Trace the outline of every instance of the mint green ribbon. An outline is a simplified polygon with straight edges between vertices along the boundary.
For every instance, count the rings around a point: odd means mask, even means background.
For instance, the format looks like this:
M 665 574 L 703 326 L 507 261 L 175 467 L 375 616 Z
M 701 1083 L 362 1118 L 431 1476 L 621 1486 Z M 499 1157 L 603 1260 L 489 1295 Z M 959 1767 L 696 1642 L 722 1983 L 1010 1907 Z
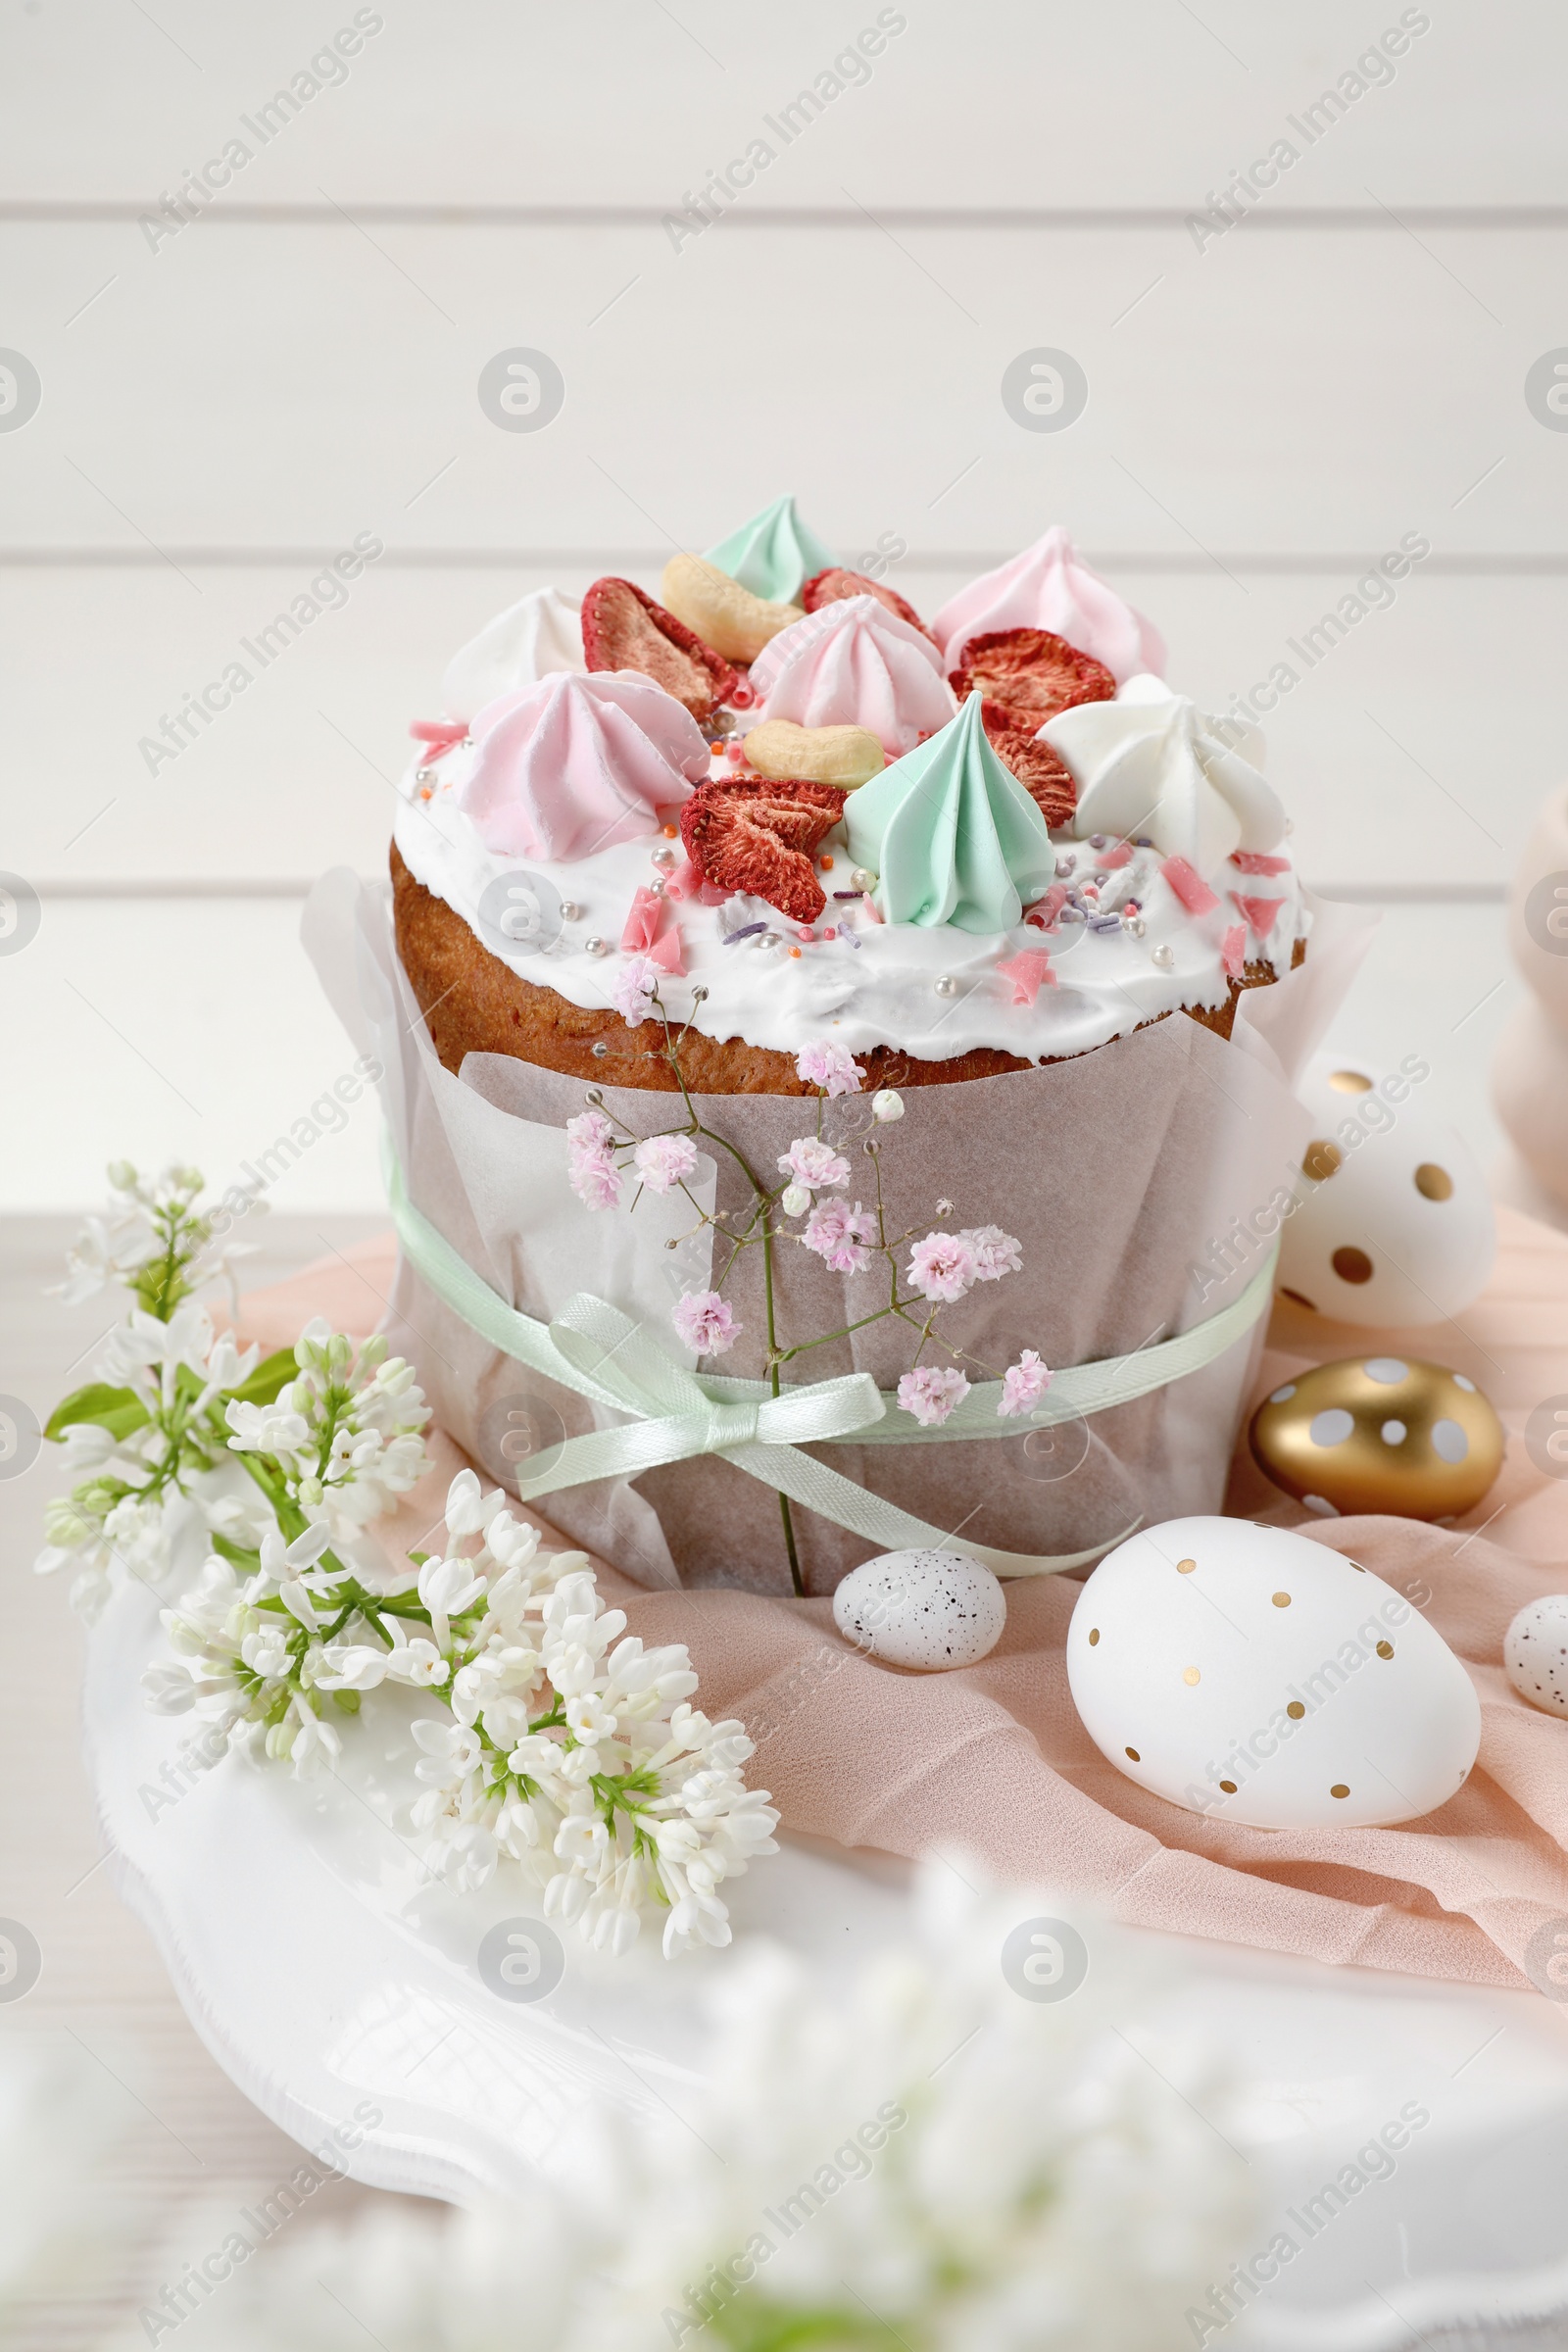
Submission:
M 1050 1574 L 1089 1564 L 1134 1532 L 1141 1519 L 1092 1547 L 1066 1555 L 1021 1555 L 982 1545 L 929 1525 L 799 1449 L 809 1444 L 906 1445 L 1015 1437 L 1135 1400 L 1216 1360 L 1253 1326 L 1272 1297 L 1274 1254 L 1233 1302 L 1186 1333 L 1119 1359 L 1089 1363 L 1056 1372 L 1048 1396 L 1025 1422 L 998 1417 L 1002 1381 L 974 1385 L 947 1422 L 928 1429 L 891 1415 L 897 1401 L 862 1372 L 773 1391 L 767 1382 L 694 1373 L 674 1361 L 641 1325 L 594 1294 L 577 1292 L 548 1325 L 510 1305 L 480 1277 L 408 1197 L 401 1166 L 389 1149 L 385 1169 L 394 1223 L 406 1259 L 441 1301 L 497 1349 L 597 1405 L 630 1417 L 624 1425 L 582 1434 L 549 1449 L 548 1466 L 515 1482 L 520 1500 L 533 1503 L 557 1491 L 607 1478 L 631 1478 L 665 1464 L 714 1453 L 792 1500 L 885 1548 L 956 1548 L 1004 1577 Z

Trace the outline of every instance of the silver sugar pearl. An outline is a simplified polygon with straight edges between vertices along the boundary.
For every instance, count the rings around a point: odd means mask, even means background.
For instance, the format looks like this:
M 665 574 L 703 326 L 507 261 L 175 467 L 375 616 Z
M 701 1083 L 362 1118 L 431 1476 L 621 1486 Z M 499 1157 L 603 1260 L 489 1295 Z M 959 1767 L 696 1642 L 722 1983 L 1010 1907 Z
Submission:
M 416 772 L 416 781 L 421 785 L 433 782 L 435 778 L 435 770 L 428 766 L 419 766 Z
M 563 919 L 566 921 L 576 921 L 581 919 L 584 910 L 581 905 L 575 902 L 567 900 L 562 902 L 560 911 Z
M 1132 914 L 1123 916 L 1124 927 L 1133 937 L 1141 939 L 1146 935 L 1146 919 L 1140 914 Z
M 951 975 L 941 975 L 935 982 L 935 993 L 940 997 L 950 999 L 957 996 L 959 987 L 957 979 Z
M 781 943 L 781 936 L 777 931 L 768 930 L 761 933 L 756 940 L 755 945 L 760 950 L 775 950 Z
M 608 942 L 600 935 L 591 935 L 583 943 L 584 952 L 593 956 L 602 956 L 608 953 Z
M 1157 967 L 1167 970 L 1173 968 L 1175 959 L 1172 948 L 1167 944 L 1161 943 L 1152 950 L 1152 959 Z
M 876 875 L 862 867 L 855 867 L 849 877 L 851 887 L 863 893 L 873 888 L 877 879 Z
M 677 855 L 673 847 L 666 844 L 654 851 L 652 861 L 656 867 L 668 871 L 674 868 L 677 861 Z
M 661 876 L 656 878 L 649 887 L 650 896 L 658 901 L 665 896 L 666 888 L 665 880 Z
M 609 1049 L 607 1043 L 601 1040 L 594 1043 L 591 1048 L 591 1054 L 597 1058 L 605 1058 L 608 1054 Z

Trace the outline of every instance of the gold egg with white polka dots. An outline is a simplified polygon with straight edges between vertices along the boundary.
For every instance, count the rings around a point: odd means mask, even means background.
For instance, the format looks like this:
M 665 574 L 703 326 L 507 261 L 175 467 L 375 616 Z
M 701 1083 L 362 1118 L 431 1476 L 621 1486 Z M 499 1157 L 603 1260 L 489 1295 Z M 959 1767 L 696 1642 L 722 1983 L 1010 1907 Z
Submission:
M 1372 1353 L 1316 1367 L 1277 1387 L 1255 1412 L 1249 1431 L 1253 1457 L 1270 1480 L 1320 1517 L 1372 1512 L 1435 1521 L 1459 1517 L 1484 1498 L 1501 1468 L 1505 1439 L 1496 1411 L 1472 1380 L 1438 1363 Z

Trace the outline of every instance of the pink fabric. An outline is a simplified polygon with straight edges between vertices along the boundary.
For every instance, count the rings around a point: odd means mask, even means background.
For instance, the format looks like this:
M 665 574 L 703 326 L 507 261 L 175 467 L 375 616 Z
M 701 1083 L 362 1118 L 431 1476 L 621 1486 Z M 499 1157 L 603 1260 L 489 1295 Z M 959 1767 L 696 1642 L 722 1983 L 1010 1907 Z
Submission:
M 1426 1332 L 1367 1332 L 1278 1303 L 1257 1396 L 1310 1363 L 1374 1352 L 1439 1357 L 1479 1382 L 1514 1433 L 1499 1482 L 1476 1511 L 1450 1531 L 1394 1518 L 1306 1521 L 1238 1449 L 1227 1509 L 1290 1527 L 1351 1555 L 1408 1594 L 1466 1663 L 1483 1701 L 1480 1760 L 1465 1788 L 1440 1811 L 1402 1828 L 1270 1834 L 1199 1818 L 1140 1790 L 1099 1755 L 1078 1721 L 1067 1687 L 1062 1642 L 1079 1587 L 1060 1577 L 1012 1583 L 1000 1647 L 975 1668 L 925 1677 L 874 1663 L 838 1639 L 827 1600 L 782 1601 L 731 1591 L 649 1593 L 602 1565 L 602 1582 L 645 1641 L 688 1642 L 708 1712 L 742 1715 L 759 1746 L 750 1777 L 770 1788 L 789 1828 L 909 1857 L 940 1841 L 967 1843 L 1006 1879 L 1036 1879 L 1096 1899 L 1125 1921 L 1346 1963 L 1507 1986 L 1527 1982 L 1516 1963 L 1544 1923 L 1568 1920 L 1568 1723 L 1528 1707 L 1508 1687 L 1500 1664 L 1503 1629 L 1527 1598 L 1568 1587 L 1568 1486 L 1535 1470 L 1516 1436 L 1536 1402 L 1568 1390 L 1568 1239 L 1501 1209 L 1498 1261 L 1487 1293 L 1458 1322 Z M 354 1333 L 372 1329 L 390 1287 L 395 1248 L 387 1236 L 245 1300 L 244 1332 L 270 1346 L 288 1343 L 311 1312 Z M 410 1546 L 425 1536 L 461 1455 L 440 1437 L 436 1471 L 406 1502 L 392 1534 Z

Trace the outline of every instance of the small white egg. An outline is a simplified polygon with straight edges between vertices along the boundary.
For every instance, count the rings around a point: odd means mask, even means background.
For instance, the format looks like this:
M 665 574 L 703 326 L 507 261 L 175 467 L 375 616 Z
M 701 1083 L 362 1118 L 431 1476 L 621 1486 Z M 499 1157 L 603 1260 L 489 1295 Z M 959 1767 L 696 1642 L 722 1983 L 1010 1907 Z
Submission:
M 1529 1603 L 1511 1621 L 1504 1639 L 1503 1653 L 1506 1676 L 1512 1688 L 1531 1704 L 1544 1711 L 1568 1714 L 1568 1594 L 1548 1594 Z
M 1327 1316 L 1362 1325 L 1418 1327 L 1441 1322 L 1461 1311 L 1482 1291 L 1496 1250 L 1494 1219 L 1484 1175 L 1469 1145 L 1427 1102 L 1431 1067 L 1412 1056 L 1400 1068 L 1379 1075 L 1376 1064 L 1329 1054 L 1316 1058 L 1297 1090 L 1315 1122 L 1313 1136 L 1303 1153 L 1298 1205 L 1282 1222 L 1278 1284 L 1290 1297 Z
M 1084 1585 L 1069 1626 L 1065 1654 L 1072 1696 L 1091 1738 L 1116 1769 L 1163 1799 L 1215 1819 L 1267 1829 L 1387 1825 L 1418 1818 L 1449 1800 L 1466 1780 L 1479 1748 L 1479 1697 L 1461 1662 L 1404 1595 L 1334 1549 L 1292 1532 L 1220 1517 L 1194 1517 L 1139 1532 L 1102 1560 Z
M 840 1633 L 870 1654 L 892 1665 L 928 1670 L 972 1665 L 990 1652 L 1000 1638 L 1005 1622 L 1005 1598 L 999 1578 L 970 1558 L 939 1549 L 908 1549 L 882 1555 L 856 1567 L 838 1586 L 833 1596 L 833 1616 Z

